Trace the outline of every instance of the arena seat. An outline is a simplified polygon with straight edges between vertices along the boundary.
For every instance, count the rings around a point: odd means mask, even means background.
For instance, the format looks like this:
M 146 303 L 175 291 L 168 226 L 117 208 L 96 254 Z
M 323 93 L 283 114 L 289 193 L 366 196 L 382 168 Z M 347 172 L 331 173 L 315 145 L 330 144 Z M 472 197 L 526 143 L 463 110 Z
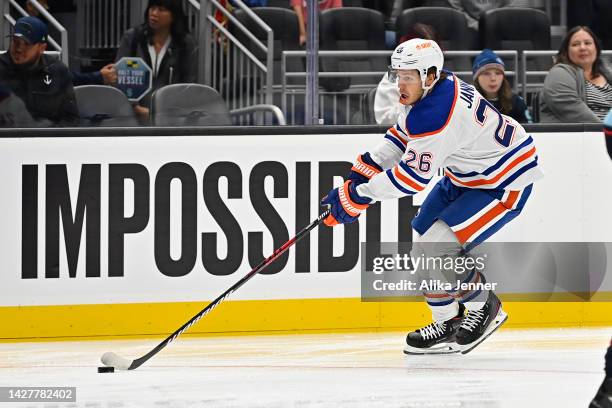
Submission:
M 285 118 L 282 112 L 277 106 L 268 104 L 259 104 L 236 109 L 229 111 L 225 101 L 216 89 L 205 85 L 192 83 L 188 84 L 183 83 L 164 86 L 153 93 L 151 100 L 151 109 L 150 114 L 152 124 L 156 126 L 229 126 L 234 122 L 247 125 L 264 124 L 286 124 Z M 268 120 L 264 114 L 273 119 Z
M 488 48 L 496 50 L 517 50 L 521 59 L 522 51 L 529 50 L 551 50 L 551 25 L 549 17 L 545 12 L 528 8 L 502 8 L 500 9 L 490 10 L 482 14 L 479 21 L 479 34 L 482 48 Z M 550 57 L 537 57 L 527 61 L 527 71 L 548 71 L 552 65 Z M 504 59 L 507 69 L 516 71 L 520 77 L 522 73 L 521 65 L 514 67 L 512 60 Z M 508 79 L 512 85 L 514 79 Z M 535 114 L 536 118 L 538 114 L 537 108 Z M 528 95 L 529 100 L 532 96 Z
M 525 50 L 551 50 L 551 25 L 549 17 L 545 12 L 529 8 L 501 8 L 488 11 L 482 14 L 479 21 L 479 28 L 480 44 L 482 48 L 489 48 L 495 50 L 516 50 L 520 53 Z M 550 66 L 550 59 L 546 60 L 532 60 L 528 65 L 528 70 L 548 70 Z M 513 70 L 519 67 L 508 67 Z
M 285 8 L 271 7 L 252 8 L 252 11 L 268 25 L 272 30 L 274 34 L 273 67 L 273 82 L 278 85 L 281 81 L 281 62 L 282 52 L 287 50 L 300 50 L 299 41 L 299 28 L 297 15 L 291 10 Z M 234 14 L 237 20 L 247 28 L 256 38 L 265 43 L 267 40 L 267 34 L 244 10 L 236 10 Z M 250 38 L 234 25 L 230 24 L 230 32 L 256 56 L 260 61 L 266 61 L 266 56 L 263 50 L 254 43 Z M 305 67 L 302 60 L 295 58 L 291 58 L 287 60 L 287 67 L 288 71 L 304 71 Z
M 608 0 L 594 0 L 594 8 L 595 10 L 593 26 L 597 35 L 599 36 L 602 43 L 602 49 L 612 49 L 612 24 L 610 20 L 612 16 L 612 1 Z
M 229 110 L 224 100 L 216 90 L 208 86 L 199 84 L 173 84 L 162 87 L 154 92 L 151 99 L 151 120 L 153 125 L 158 126 L 227 126 L 232 124 Z
M 74 90 L 82 126 L 118 127 L 127 126 L 138 126 L 139 124 L 131 104 L 127 97 L 119 90 L 113 87 L 100 85 L 85 85 L 75 87 Z
M 382 13 L 373 9 L 345 7 L 325 10 L 321 12 L 320 21 L 320 50 L 362 50 L 366 51 L 377 50 L 385 50 L 385 35 L 384 18 Z M 320 57 L 320 72 L 371 72 L 375 71 L 382 72 L 386 71 L 388 64 L 388 56 L 379 57 Z M 380 79 L 381 74 L 367 77 L 320 78 L 319 82 L 326 90 L 335 92 L 345 90 L 352 84 L 376 84 Z
M 419 23 L 431 26 L 434 30 L 439 44 L 444 51 L 459 50 L 459 51 L 476 49 L 475 33 L 468 26 L 465 14 L 454 9 L 441 7 L 419 7 L 411 9 L 404 10 L 397 19 L 396 23 L 398 39 L 405 35 L 410 33 L 415 24 Z M 445 68 L 454 71 L 467 71 L 471 70 L 471 61 L 469 57 L 445 57 Z
M 387 28 L 394 31 L 396 30 L 396 22 L 398 17 L 404 10 L 422 6 L 422 0 L 394 0 L 391 9 L 390 16 L 387 23 Z
M 502 8 L 487 11 L 480 17 L 479 24 L 479 28 L 480 44 L 482 48 L 487 48 L 501 50 L 547 50 L 551 48 L 550 20 L 548 16 L 545 12 L 529 8 Z
M 396 23 L 397 31 L 397 37 L 399 38 L 411 32 L 413 26 L 418 23 L 429 25 L 433 28 L 439 41 L 439 44 L 443 50 L 472 50 L 477 48 L 470 30 L 467 24 L 467 20 L 464 13 L 450 8 L 436 7 L 419 7 L 412 9 L 404 10 L 398 18 Z

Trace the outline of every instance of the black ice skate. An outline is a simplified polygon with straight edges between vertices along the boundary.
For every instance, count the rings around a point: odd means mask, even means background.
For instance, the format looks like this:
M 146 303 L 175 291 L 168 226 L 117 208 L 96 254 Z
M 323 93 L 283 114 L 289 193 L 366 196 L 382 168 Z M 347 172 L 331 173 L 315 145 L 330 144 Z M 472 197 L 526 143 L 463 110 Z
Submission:
M 465 307 L 460 303 L 458 315 L 451 319 L 440 323 L 436 322 L 430 324 L 407 335 L 406 340 L 407 345 L 404 350 L 404 354 L 450 354 L 459 352 L 456 346 L 455 340 L 455 336 L 464 315 Z
M 493 292 L 489 292 L 489 297 L 483 308 L 469 312 L 463 320 L 456 334 L 456 341 L 462 354 L 468 353 L 488 337 L 506 321 L 508 316 L 502 309 L 501 302 Z
M 590 402 L 589 408 L 612 408 L 612 377 L 605 378 L 596 395 L 594 399 Z

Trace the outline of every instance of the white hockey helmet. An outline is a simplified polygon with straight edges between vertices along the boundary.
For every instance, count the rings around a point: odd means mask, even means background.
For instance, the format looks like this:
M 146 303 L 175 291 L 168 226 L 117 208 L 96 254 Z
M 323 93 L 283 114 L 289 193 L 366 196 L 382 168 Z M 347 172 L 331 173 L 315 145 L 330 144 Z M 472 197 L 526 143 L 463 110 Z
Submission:
M 440 77 L 444 61 L 444 57 L 442 51 L 437 43 L 432 40 L 415 38 L 404 42 L 396 47 L 391 57 L 391 63 L 389 77 L 393 83 L 395 79 L 392 75 L 398 70 L 418 70 L 425 93 L 433 87 Z M 425 85 L 427 78 L 427 72 L 432 67 L 436 67 L 436 77 L 433 83 L 428 87 Z

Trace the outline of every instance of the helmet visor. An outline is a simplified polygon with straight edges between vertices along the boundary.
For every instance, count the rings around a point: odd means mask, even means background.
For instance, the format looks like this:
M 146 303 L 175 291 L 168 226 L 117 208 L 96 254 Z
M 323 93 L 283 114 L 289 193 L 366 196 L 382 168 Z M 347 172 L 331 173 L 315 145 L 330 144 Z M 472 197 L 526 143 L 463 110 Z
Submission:
M 420 82 L 420 77 L 418 72 L 416 69 L 404 70 L 400 70 L 392 68 L 392 66 L 388 66 L 388 72 L 387 70 L 388 77 L 390 82 L 398 84 L 401 82 L 411 84 Z

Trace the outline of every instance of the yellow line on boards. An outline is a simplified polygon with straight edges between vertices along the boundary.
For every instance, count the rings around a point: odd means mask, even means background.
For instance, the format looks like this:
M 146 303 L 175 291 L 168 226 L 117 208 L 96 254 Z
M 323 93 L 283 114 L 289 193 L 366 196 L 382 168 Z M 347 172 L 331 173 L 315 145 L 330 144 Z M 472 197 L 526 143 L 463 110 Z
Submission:
M 426 304 L 420 300 L 407 302 L 363 302 L 358 298 L 250 300 L 224 302 L 190 329 L 185 335 L 234 335 L 257 334 L 351 332 L 365 331 L 404 330 L 422 326 L 430 322 L 431 314 Z M 0 341 L 15 341 L 95 339 L 145 337 L 159 337 L 171 333 L 205 307 L 207 303 L 191 302 L 175 302 L 171 303 L 152 303 L 0 307 Z M 504 307 L 510 318 L 504 327 L 559 327 L 612 326 L 612 303 L 604 301 L 590 302 L 578 301 L 550 302 L 504 301 Z M 601 300 L 611 298 L 608 294 L 599 296 Z

